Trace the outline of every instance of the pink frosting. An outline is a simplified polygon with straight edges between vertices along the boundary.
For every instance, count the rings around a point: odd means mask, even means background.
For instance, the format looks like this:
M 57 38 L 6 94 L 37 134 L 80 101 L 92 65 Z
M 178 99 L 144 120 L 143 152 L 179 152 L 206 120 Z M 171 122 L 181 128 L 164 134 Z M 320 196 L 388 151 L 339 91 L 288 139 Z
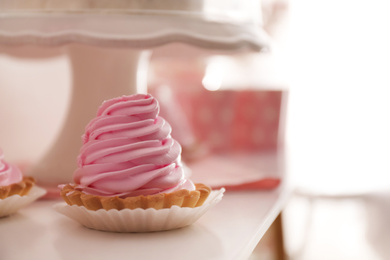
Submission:
M 3 152 L 0 148 L 0 186 L 7 186 L 22 181 L 23 177 L 23 176 L 20 170 L 15 166 L 6 162 L 3 158 L 4 158 Z
M 170 192 L 181 189 L 195 190 L 194 184 L 185 176 L 181 161 L 181 146 L 177 141 L 171 138 L 171 126 L 159 115 L 159 105 L 157 100 L 150 95 L 136 94 L 137 95 L 124 96 L 105 101 L 98 110 L 97 115 L 87 126 L 83 138 L 83 144 L 78 157 L 78 168 L 74 174 L 74 179 L 77 189 L 83 190 L 85 193 L 103 196 L 117 196 L 122 197 L 153 194 Z

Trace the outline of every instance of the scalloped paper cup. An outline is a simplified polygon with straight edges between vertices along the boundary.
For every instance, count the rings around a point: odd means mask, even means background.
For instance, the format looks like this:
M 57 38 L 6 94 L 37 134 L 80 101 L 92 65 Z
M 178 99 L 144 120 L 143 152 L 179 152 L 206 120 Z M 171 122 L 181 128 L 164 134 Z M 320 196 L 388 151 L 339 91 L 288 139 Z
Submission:
M 18 195 L 14 195 L 6 198 L 4 199 L 0 199 L 0 217 L 4 217 L 13 214 L 19 210 L 19 209 L 24 207 L 46 194 L 46 190 L 42 188 L 35 186 L 33 186 L 27 195 L 22 196 Z
M 215 205 L 222 199 L 225 189 L 223 188 L 219 190 L 212 191 L 203 205 L 199 207 L 193 208 L 174 206 L 168 209 L 161 209 L 157 210 L 152 208 L 146 209 L 131 209 L 115 210 L 116 209 L 106 210 L 102 209 L 95 211 L 86 209 L 84 206 L 69 205 L 64 202 L 54 205 L 55 210 L 64 215 L 78 222 L 84 226 L 89 228 L 103 231 L 120 232 L 146 232 L 170 230 L 187 226 L 192 224 L 196 221 L 208 210 Z

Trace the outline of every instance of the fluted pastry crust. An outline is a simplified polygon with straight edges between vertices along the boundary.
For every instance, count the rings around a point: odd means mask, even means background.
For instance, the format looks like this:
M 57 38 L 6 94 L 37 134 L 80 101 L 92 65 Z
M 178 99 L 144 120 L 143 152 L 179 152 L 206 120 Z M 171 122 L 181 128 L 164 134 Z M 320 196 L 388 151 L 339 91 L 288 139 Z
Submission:
M 25 176 L 21 182 L 16 183 L 6 186 L 0 186 L 0 199 L 4 199 L 13 195 L 18 195 L 22 196 L 27 195 L 31 188 L 34 186 L 35 182 L 34 178 Z
M 74 185 L 68 184 L 61 189 L 60 194 L 67 204 L 72 205 L 84 206 L 90 210 L 96 210 L 103 209 L 107 210 L 114 209 L 120 210 L 125 208 L 132 209 L 140 208 L 144 209 L 151 208 L 158 209 L 169 208 L 175 205 L 181 207 L 188 207 L 192 208 L 201 206 L 207 198 L 211 191 L 211 188 L 203 184 L 195 184 L 197 190 L 191 191 L 183 189 L 170 193 L 163 193 L 152 195 L 148 195 L 146 196 L 142 195 L 124 198 L 114 197 L 107 197 L 87 194 L 75 189 Z

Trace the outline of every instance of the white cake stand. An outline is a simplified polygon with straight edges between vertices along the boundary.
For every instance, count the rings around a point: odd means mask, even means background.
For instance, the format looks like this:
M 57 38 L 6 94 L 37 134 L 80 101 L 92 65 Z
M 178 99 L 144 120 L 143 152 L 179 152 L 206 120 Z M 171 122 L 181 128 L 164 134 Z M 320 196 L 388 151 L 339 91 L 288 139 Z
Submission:
M 148 6 L 117 9 L 105 8 L 88 9 L 84 6 L 61 6 L 55 8 L 56 0 L 52 0 L 52 6 L 42 8 L 32 5 L 22 8 L 20 4 L 29 1 L 17 0 L 0 0 L 0 54 L 27 56 L 31 58 L 43 58 L 64 53 L 69 55 L 72 72 L 72 97 L 68 113 L 63 128 L 60 132 L 57 139 L 43 158 L 33 166 L 27 174 L 36 178 L 39 184 L 47 188 L 56 188 L 58 184 L 70 182 L 76 166 L 76 160 L 81 144 L 81 136 L 88 121 L 94 117 L 97 108 L 104 100 L 120 95 L 147 92 L 147 68 L 153 48 L 174 42 L 180 42 L 211 51 L 236 51 L 240 50 L 259 51 L 268 47 L 268 38 L 259 25 L 260 7 L 254 12 L 253 6 L 243 11 L 234 4 L 218 12 L 218 1 L 208 5 L 198 0 L 169 0 L 174 9 L 160 9 L 155 6 Z M 18 51 L 20 46 L 31 46 L 35 51 L 32 55 Z M 76 3 L 81 3 L 86 1 L 69 1 Z M 38 4 L 39 0 L 28 2 Z M 146 4 L 154 1 L 140 1 Z M 56 1 L 60 4 L 68 1 Z M 182 5 L 187 1 L 190 5 Z M 138 2 L 127 0 L 132 3 Z

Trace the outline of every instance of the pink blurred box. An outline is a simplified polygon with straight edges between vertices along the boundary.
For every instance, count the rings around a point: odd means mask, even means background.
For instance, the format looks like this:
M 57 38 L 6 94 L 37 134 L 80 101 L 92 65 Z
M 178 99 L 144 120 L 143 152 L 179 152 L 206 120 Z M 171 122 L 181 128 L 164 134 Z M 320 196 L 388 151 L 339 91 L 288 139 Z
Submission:
M 183 94 L 180 99 L 191 105 L 193 111 L 186 111 L 190 116 L 192 126 L 196 136 L 202 141 L 207 142 L 211 150 L 218 152 L 230 150 L 273 150 L 277 148 L 281 104 L 282 100 L 282 94 L 278 91 L 250 91 L 246 90 L 242 91 L 220 91 L 208 92 L 204 90 L 195 95 L 188 96 L 183 99 Z

